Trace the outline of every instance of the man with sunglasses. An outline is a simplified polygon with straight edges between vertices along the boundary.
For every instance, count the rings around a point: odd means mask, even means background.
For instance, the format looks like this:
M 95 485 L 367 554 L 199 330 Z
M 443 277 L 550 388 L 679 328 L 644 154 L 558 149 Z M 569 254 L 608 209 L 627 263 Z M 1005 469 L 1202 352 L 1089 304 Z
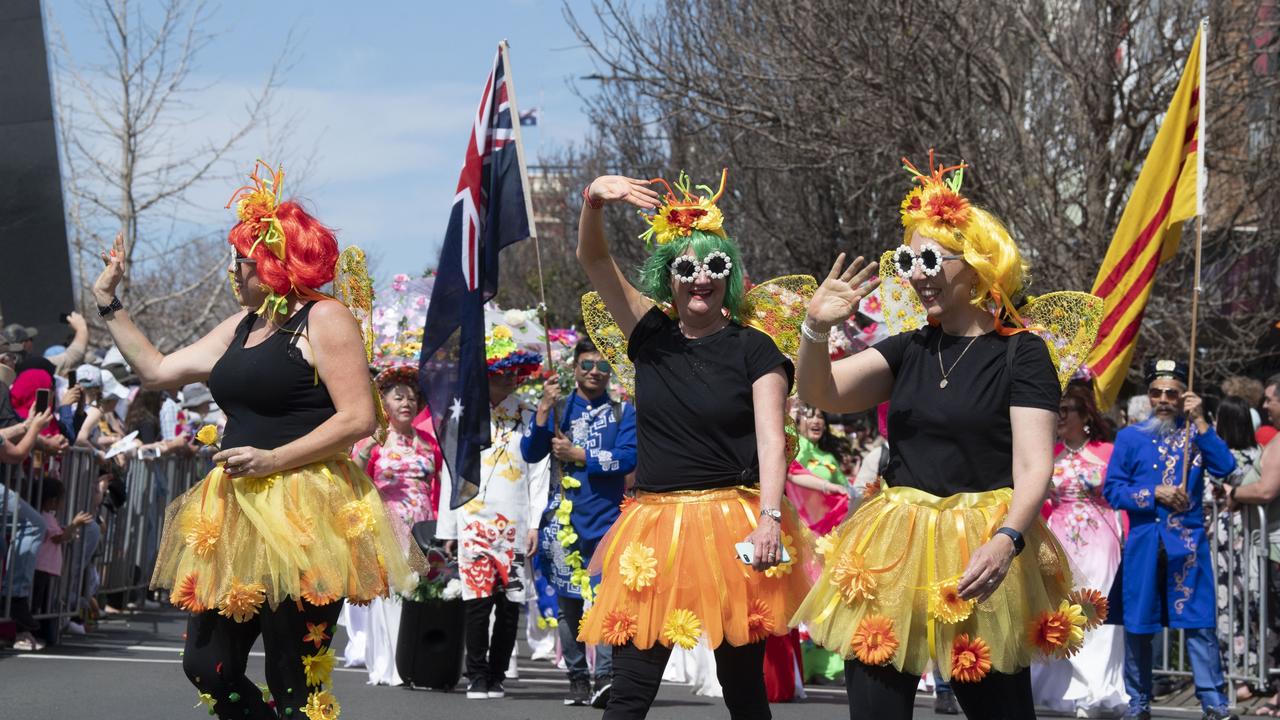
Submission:
M 612 683 L 611 647 L 596 645 L 593 689 L 583 644 L 576 637 L 584 606 L 581 584 L 589 579 L 584 572 L 598 543 L 617 518 L 625 487 L 625 478 L 636 466 L 636 430 L 634 409 L 630 404 L 613 400 L 607 392 L 612 368 L 589 339 L 583 338 L 574 348 L 575 391 L 567 398 L 561 398 L 558 383 L 548 381 L 534 421 L 527 430 L 520 447 L 527 462 L 537 462 L 551 453 L 560 469 L 553 469 L 550 500 L 541 525 L 539 563 L 558 596 L 558 629 L 571 687 L 565 705 L 605 707 Z M 569 523 L 563 523 L 567 504 Z
M 1220 720 L 1237 717 L 1230 713 L 1218 642 L 1215 633 L 1215 584 L 1202 504 L 1206 472 L 1219 478 L 1231 475 L 1236 463 L 1228 447 L 1205 418 L 1201 398 L 1187 391 L 1188 369 L 1183 362 L 1157 359 L 1146 364 L 1146 377 L 1153 415 L 1146 421 L 1119 431 L 1102 491 L 1113 507 L 1128 512 L 1130 530 L 1122 558 L 1123 614 L 1126 656 L 1123 679 L 1131 701 L 1127 717 L 1150 718 L 1155 633 L 1166 627 L 1183 629 L 1198 699 L 1202 703 L 1203 720 Z M 1184 454 L 1191 464 L 1184 487 L 1182 483 Z M 1189 452 L 1187 446 L 1187 422 L 1193 423 Z

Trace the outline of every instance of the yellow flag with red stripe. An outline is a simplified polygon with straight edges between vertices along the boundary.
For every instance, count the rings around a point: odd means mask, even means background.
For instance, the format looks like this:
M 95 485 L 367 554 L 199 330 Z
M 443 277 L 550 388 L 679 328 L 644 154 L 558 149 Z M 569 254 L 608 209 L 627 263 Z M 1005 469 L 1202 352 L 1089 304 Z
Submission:
M 1093 285 L 1092 293 L 1105 301 L 1103 319 L 1088 364 L 1096 378 L 1095 389 L 1100 408 L 1113 404 L 1126 377 L 1158 266 L 1177 254 L 1182 222 L 1203 212 L 1205 174 L 1200 144 L 1203 128 L 1203 44 L 1205 29 L 1202 22 L 1175 93 L 1147 156 Z

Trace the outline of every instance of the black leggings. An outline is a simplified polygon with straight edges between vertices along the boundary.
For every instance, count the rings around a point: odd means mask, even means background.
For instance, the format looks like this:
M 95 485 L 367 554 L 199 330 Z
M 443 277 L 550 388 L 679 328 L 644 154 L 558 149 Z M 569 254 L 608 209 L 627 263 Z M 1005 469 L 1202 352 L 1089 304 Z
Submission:
M 628 720 L 645 718 L 658 690 L 672 649 L 657 645 L 644 651 L 629 644 L 613 648 L 613 683 L 603 720 Z M 724 642 L 714 650 L 718 678 L 723 688 L 725 704 L 733 720 L 768 720 L 772 718 L 765 688 L 763 669 L 766 642 L 762 641 L 737 648 Z
M 901 672 L 887 666 L 870 666 L 851 660 L 845 662 L 845 679 L 851 720 L 871 717 L 877 720 L 911 720 L 920 676 Z M 974 720 L 1032 720 L 1036 718 L 1031 688 L 1029 668 L 1014 674 L 990 673 L 979 683 L 952 683 L 951 687 L 967 718 Z
M 188 621 L 183 663 L 185 673 L 200 693 L 209 693 L 215 702 L 214 710 L 218 718 L 244 720 L 273 720 L 278 717 L 301 718 L 311 689 L 307 683 L 302 659 L 303 655 L 312 655 L 329 646 L 342 605 L 340 601 L 319 607 L 286 599 L 274 610 L 264 604 L 255 617 L 241 624 L 212 610 L 192 615 Z M 265 680 L 278 709 L 272 711 L 263 700 L 261 690 L 245 676 L 248 654 L 261 634 L 265 653 Z M 314 642 L 303 639 L 309 632 L 308 624 L 324 624 L 323 633 L 331 636 L 317 648 Z

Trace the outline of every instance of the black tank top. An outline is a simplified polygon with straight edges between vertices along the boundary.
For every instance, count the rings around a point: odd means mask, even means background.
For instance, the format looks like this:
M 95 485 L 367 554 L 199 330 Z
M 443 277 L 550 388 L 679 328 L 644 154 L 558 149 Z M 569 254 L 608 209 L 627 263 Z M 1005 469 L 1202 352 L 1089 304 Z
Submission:
M 246 446 L 269 450 L 282 446 L 305 435 L 337 412 L 326 387 L 319 382 L 315 369 L 307 363 L 296 341 L 304 332 L 313 301 L 301 308 L 278 330 L 258 345 L 246 348 L 245 342 L 257 316 L 250 312 L 238 326 L 233 341 L 210 373 L 208 384 L 216 402 L 227 416 L 222 449 Z

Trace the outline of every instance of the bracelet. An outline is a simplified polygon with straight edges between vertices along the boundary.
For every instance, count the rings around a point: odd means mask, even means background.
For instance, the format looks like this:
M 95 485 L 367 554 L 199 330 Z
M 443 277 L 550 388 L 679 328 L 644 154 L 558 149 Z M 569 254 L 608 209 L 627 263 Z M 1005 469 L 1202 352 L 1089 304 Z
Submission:
M 113 296 L 111 302 L 107 305 L 98 305 L 97 307 L 100 317 L 104 318 L 119 310 L 123 310 L 123 307 L 118 297 Z
M 812 343 L 824 344 L 828 342 L 830 331 L 819 333 L 813 330 L 808 324 L 807 319 L 800 324 L 800 331 L 802 338 Z
M 604 200 L 592 199 L 589 193 L 590 183 L 582 190 L 582 196 L 585 203 L 593 209 L 598 210 L 604 207 Z

